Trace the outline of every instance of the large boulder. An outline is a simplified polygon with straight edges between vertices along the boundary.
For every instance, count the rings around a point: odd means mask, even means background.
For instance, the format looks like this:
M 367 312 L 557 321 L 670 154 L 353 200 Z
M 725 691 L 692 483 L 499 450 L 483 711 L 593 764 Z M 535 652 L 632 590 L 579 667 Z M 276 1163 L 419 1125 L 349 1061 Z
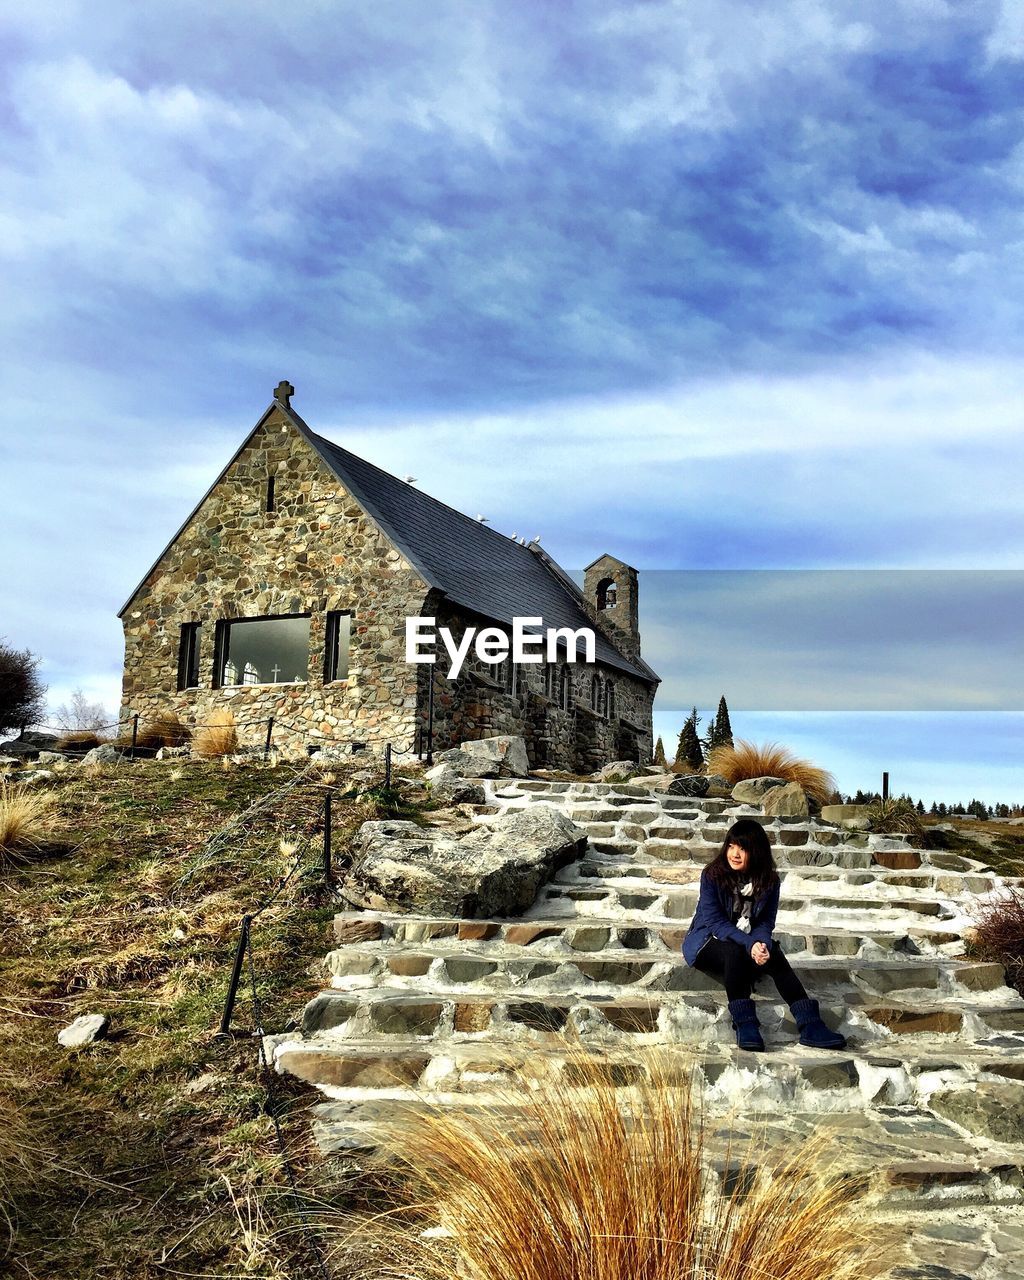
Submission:
M 529 774 L 530 768 L 525 742 L 521 736 L 511 735 L 499 735 L 492 737 L 462 742 L 459 749 L 473 759 L 498 766 L 498 777 L 524 777 Z
M 933 1093 L 928 1104 L 932 1111 L 973 1134 L 995 1142 L 1017 1144 L 1024 1142 L 1024 1111 L 1021 1107 L 1021 1089 L 1019 1083 L 997 1083 L 979 1082 L 972 1088 L 961 1088 Z
M 450 764 L 442 763 L 428 770 L 424 776 L 430 784 L 432 794 L 442 801 L 451 804 L 465 803 L 478 804 L 486 804 L 486 795 L 483 785 L 471 776 L 466 776 Z
M 870 830 L 869 806 L 854 804 L 836 804 L 823 806 L 820 812 L 820 817 L 822 821 L 835 824 L 850 830 Z
M 637 785 L 641 785 L 652 791 L 669 795 L 693 797 L 703 797 L 707 793 L 709 782 L 705 775 L 695 774 L 682 775 L 669 772 L 669 773 L 640 776 L 632 779 Z
M 372 821 L 364 824 L 354 840 L 352 866 L 342 890 L 352 905 L 371 910 L 402 911 L 473 918 L 518 915 L 533 903 L 540 887 L 556 869 L 576 859 L 586 848 L 587 834 L 556 807 L 539 802 L 524 809 L 509 809 L 490 823 L 461 836 L 439 829 L 421 828 L 408 821 Z
M 88 751 L 82 759 L 83 765 L 116 764 L 122 760 L 122 754 L 117 748 L 110 744 L 103 744 Z
M 786 785 L 787 779 L 770 776 L 763 776 L 755 778 L 741 780 L 732 787 L 732 798 L 742 803 L 760 805 L 764 794 L 772 788 Z
M 779 786 L 770 788 L 763 793 L 761 803 L 764 813 L 773 816 L 784 817 L 807 818 L 810 812 L 807 797 L 798 783 L 792 782 Z
M 637 771 L 637 765 L 635 761 L 621 760 L 607 763 L 592 776 L 595 780 L 602 781 L 616 780 L 620 781 L 630 779 Z

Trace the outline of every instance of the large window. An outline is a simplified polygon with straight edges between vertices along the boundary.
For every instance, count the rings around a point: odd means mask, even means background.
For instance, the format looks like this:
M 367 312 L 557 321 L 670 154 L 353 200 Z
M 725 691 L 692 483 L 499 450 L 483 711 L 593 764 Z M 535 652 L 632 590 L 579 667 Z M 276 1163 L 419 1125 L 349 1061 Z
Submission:
M 181 624 L 179 647 L 177 687 L 179 691 L 199 687 L 199 652 L 201 625 L 198 621 Z
M 218 684 L 222 686 L 244 686 L 302 682 L 308 678 L 309 636 L 309 615 L 224 621 L 218 624 L 215 669 Z
M 347 679 L 351 633 L 351 614 L 346 611 L 329 611 L 326 616 L 324 678 L 325 683 Z

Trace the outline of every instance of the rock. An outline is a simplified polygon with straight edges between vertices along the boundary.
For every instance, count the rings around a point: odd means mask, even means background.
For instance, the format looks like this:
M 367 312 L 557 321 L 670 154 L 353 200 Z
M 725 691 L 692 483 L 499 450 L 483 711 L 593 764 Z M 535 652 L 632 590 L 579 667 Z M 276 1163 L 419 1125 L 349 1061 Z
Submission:
M 521 736 L 511 735 L 499 735 L 493 737 L 467 741 L 460 744 L 459 750 L 475 760 L 481 760 L 499 767 L 497 775 L 477 772 L 476 776 L 526 777 L 529 773 L 529 761 L 524 740 Z
M 56 776 L 51 770 L 37 769 L 26 773 L 20 780 L 24 786 L 30 786 L 50 781 Z
M 804 818 L 809 817 L 809 807 L 807 798 L 799 784 L 794 782 L 770 788 L 763 793 L 761 803 L 765 815 Z
M 89 750 L 82 759 L 83 765 L 91 765 L 115 763 L 119 763 L 122 758 L 121 752 L 111 744 L 104 744 Z
M 62 753 L 48 750 L 41 750 L 36 757 L 36 763 L 40 765 L 50 765 L 64 762 L 65 757 Z
M 423 775 L 429 781 L 433 781 L 433 775 L 444 767 L 461 777 L 474 778 L 497 778 L 499 774 L 499 764 L 495 761 L 489 760 L 481 756 L 471 755 L 458 747 L 438 753 L 435 757 L 436 764 Z
M 539 889 L 553 871 L 578 857 L 586 846 L 586 833 L 555 807 L 540 802 L 525 809 L 508 810 L 487 827 L 474 829 L 460 837 L 438 829 L 423 829 L 408 821 L 374 821 L 363 824 L 353 843 L 353 865 L 344 886 L 344 895 L 353 905 L 372 910 L 392 910 L 470 918 L 518 915 L 533 903 Z
M 34 759 L 41 750 L 51 750 L 58 740 L 57 736 L 29 731 L 15 739 L 11 739 L 0 743 L 0 751 L 6 757 L 16 757 L 23 760 Z
M 1024 1110 L 1021 1106 L 1022 1091 L 1020 1085 L 978 1082 L 972 1089 L 956 1089 L 936 1093 L 930 1098 L 929 1105 L 934 1112 L 974 1134 L 997 1142 L 1024 1143 Z
M 191 754 L 191 749 L 189 745 L 183 745 L 181 746 L 163 746 L 157 750 L 155 758 L 159 761 L 173 759 L 179 759 L 187 757 Z
M 58 1043 L 67 1048 L 79 1048 L 87 1046 L 105 1035 L 109 1025 L 109 1019 L 106 1015 L 94 1014 L 86 1014 L 78 1017 L 70 1024 L 58 1033 Z
M 473 804 L 486 804 L 486 792 L 480 782 L 462 775 L 448 764 L 442 764 L 429 770 L 426 776 L 431 786 L 431 791 L 434 796 L 450 804 L 468 803 Z
M 843 804 L 841 805 L 827 805 L 822 807 L 820 813 L 820 820 L 838 825 L 851 830 L 870 830 L 867 805 Z
M 731 792 L 732 798 L 742 803 L 759 805 L 765 792 L 773 788 L 787 785 L 787 780 L 771 776 L 763 776 L 758 778 L 744 779 L 734 785 Z
M 615 780 L 622 781 L 629 780 L 637 771 L 637 765 L 635 761 L 620 760 L 607 763 L 592 776 L 595 780 L 602 781 Z
M 637 777 L 632 780 L 637 784 L 662 794 L 701 797 L 707 793 L 708 780 L 702 775 L 695 774 L 683 775 L 669 773 Z

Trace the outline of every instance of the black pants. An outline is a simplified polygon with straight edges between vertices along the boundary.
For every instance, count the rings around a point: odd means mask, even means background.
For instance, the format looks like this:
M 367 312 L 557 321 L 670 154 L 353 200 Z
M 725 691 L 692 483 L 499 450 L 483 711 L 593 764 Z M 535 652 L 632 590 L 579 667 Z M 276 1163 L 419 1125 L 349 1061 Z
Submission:
M 766 974 L 772 978 L 780 995 L 787 1004 L 808 997 L 805 989 L 791 967 L 779 944 L 773 940 L 770 949 L 770 959 L 763 965 L 758 965 L 751 957 L 748 948 L 735 942 L 711 938 L 701 949 L 694 965 L 724 983 L 729 1001 L 750 998 L 754 984 L 758 978 Z

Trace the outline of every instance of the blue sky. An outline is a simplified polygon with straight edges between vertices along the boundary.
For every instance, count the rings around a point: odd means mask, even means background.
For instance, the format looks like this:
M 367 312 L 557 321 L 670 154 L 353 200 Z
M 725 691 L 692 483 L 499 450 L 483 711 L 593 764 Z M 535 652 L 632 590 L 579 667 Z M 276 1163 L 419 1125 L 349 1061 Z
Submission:
M 302 3 L 0 3 L 0 333 L 5 399 L 2 635 L 41 654 L 56 702 L 77 686 L 113 705 L 121 655 L 116 609 L 287 377 L 297 386 L 295 405 L 314 428 L 498 528 L 535 534 L 570 569 L 609 549 L 642 570 L 1024 570 L 1022 310 L 1024 306 L 1024 7 L 1009 0 L 708 3 Z M 980 582 L 963 605 L 937 585 L 928 646 L 888 646 L 894 604 L 883 588 L 860 597 L 857 615 L 876 645 L 868 664 L 913 671 L 913 696 L 839 730 L 833 717 L 863 712 L 864 637 L 821 633 L 814 679 L 828 705 L 751 703 L 737 654 L 700 633 L 701 664 L 689 663 L 660 610 L 642 618 L 652 660 L 666 676 L 657 728 L 675 735 L 684 705 L 726 692 L 738 733 L 796 741 L 855 790 L 901 756 L 918 795 L 1023 799 L 1014 626 L 985 624 L 1006 612 Z M 924 714 L 955 714 L 960 755 L 939 752 Z M 951 629 L 962 679 L 950 696 Z

